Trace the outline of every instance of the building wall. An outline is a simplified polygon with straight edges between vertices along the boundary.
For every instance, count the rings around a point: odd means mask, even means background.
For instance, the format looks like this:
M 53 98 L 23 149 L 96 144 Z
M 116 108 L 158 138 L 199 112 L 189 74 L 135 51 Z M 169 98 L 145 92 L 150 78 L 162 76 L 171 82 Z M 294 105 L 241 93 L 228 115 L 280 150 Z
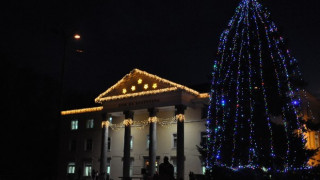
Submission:
M 75 174 L 69 176 L 77 177 L 80 170 L 81 177 L 83 176 L 84 164 L 85 162 L 92 163 L 93 169 L 99 169 L 99 163 L 101 143 L 101 120 L 102 118 L 100 113 L 89 113 L 87 114 L 83 114 L 67 116 L 63 117 L 61 124 L 60 138 L 60 148 L 59 146 L 60 151 L 58 169 L 58 175 L 59 179 L 67 179 L 67 167 L 69 162 L 75 162 L 75 168 L 76 166 Z M 93 142 L 92 143 L 92 151 L 85 151 L 85 140 L 91 138 Z M 90 119 L 94 119 L 94 127 L 91 129 L 86 128 L 86 121 Z M 78 130 L 71 130 L 71 120 L 78 120 Z M 70 151 L 70 145 L 72 140 L 76 140 L 76 146 L 75 151 Z
M 76 169 L 80 168 L 84 169 L 84 162 L 92 162 L 92 169 L 99 170 L 100 168 L 101 135 L 101 122 L 102 118 L 101 113 L 88 113 L 86 114 L 80 114 L 76 116 L 68 116 L 64 118 L 62 125 L 63 129 L 61 141 L 61 151 L 59 167 L 59 175 L 60 179 L 66 179 L 67 171 L 68 162 L 76 162 Z M 196 107 L 194 108 L 188 107 L 185 113 L 185 135 L 184 139 L 185 143 L 185 179 L 188 179 L 189 172 L 191 171 L 196 174 L 202 174 L 202 168 L 200 159 L 200 155 L 195 145 L 200 145 L 201 137 L 201 132 L 206 132 L 205 121 L 201 119 L 201 107 Z M 159 117 L 159 122 L 157 125 L 157 155 L 159 164 L 163 162 L 163 157 L 168 156 L 173 165 L 176 155 L 176 148 L 173 147 L 173 134 L 177 132 L 176 122 L 169 125 L 162 125 L 163 120 L 172 120 L 174 117 L 174 107 L 169 107 L 167 108 L 160 108 L 157 117 Z M 133 159 L 132 170 L 132 176 L 141 176 L 141 168 L 143 168 L 145 163 L 144 160 L 149 155 L 147 143 L 147 136 L 149 133 L 149 125 L 147 124 L 144 126 L 132 126 L 131 130 L 131 134 L 133 138 L 133 147 L 131 151 L 131 158 Z M 124 142 L 124 128 L 118 128 L 110 127 L 109 132 L 109 136 L 111 139 L 111 148 L 107 155 L 110 159 L 110 166 L 111 170 L 110 177 L 113 179 L 119 179 L 122 175 L 122 162 Z M 147 109 L 136 111 L 134 115 L 134 121 L 139 122 L 146 121 L 148 118 L 148 113 Z M 112 113 L 112 123 L 120 125 L 124 119 L 124 115 L 120 112 L 116 113 Z M 85 140 L 92 137 L 93 143 L 93 148 L 91 152 L 87 152 L 84 150 Z M 69 149 L 70 140 L 75 139 L 77 140 L 77 145 L 76 152 L 70 152 Z M 71 120 L 78 119 L 79 121 L 79 130 L 70 130 Z M 94 118 L 94 129 L 85 129 L 86 120 Z M 77 176 L 77 172 L 72 176 Z
M 320 148 L 320 132 L 314 131 L 310 131 L 306 133 L 305 136 L 307 140 L 306 147 L 309 149 L 315 149 Z M 316 166 L 316 165 L 320 164 L 320 151 L 318 151 L 308 162 L 308 164 L 312 166 Z

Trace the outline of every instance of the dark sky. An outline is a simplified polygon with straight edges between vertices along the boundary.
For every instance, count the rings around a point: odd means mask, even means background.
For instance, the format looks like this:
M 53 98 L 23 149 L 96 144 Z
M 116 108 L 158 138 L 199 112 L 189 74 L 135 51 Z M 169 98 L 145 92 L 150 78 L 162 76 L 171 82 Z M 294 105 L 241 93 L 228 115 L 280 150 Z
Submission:
M 60 74 L 64 48 L 62 32 L 72 35 L 75 31 L 82 35 L 81 41 L 75 41 L 70 37 L 67 42 L 66 53 L 65 81 L 67 88 L 73 88 L 82 91 L 89 91 L 97 95 L 115 83 L 134 68 L 138 68 L 167 79 L 186 85 L 208 82 L 213 60 L 217 50 L 218 38 L 233 14 L 239 0 L 182 1 L 118 0 L 59 1 L 55 0 L 26 0 L 1 2 L 0 15 L 1 25 L 0 29 L 1 37 L 0 43 L 1 53 L 5 54 L 10 60 L 22 67 L 29 67 L 40 73 L 45 73 L 58 79 Z M 305 80 L 309 83 L 308 90 L 320 97 L 320 10 L 320 0 L 308 0 L 304 1 L 292 0 L 260 0 L 271 12 L 272 18 L 288 40 L 292 54 L 298 59 Z M 84 53 L 76 53 L 75 49 L 83 49 Z

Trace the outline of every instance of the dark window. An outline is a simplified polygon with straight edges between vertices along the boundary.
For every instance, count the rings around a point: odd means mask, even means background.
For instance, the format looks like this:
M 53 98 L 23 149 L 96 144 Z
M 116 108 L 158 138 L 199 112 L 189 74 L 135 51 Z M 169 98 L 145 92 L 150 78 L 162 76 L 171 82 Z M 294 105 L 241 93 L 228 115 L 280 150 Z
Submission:
M 208 114 L 208 106 L 206 105 L 202 108 L 201 113 L 201 119 L 206 119 Z
M 206 146 L 207 142 L 207 132 L 201 132 L 201 138 L 200 145 L 202 146 Z
M 75 152 L 76 150 L 76 139 L 75 141 L 74 139 L 70 141 L 69 149 L 71 152 Z
M 87 139 L 85 143 L 85 150 L 87 151 L 91 151 L 92 149 L 92 139 Z
M 86 124 L 86 128 L 89 129 L 90 129 L 94 128 L 94 119 L 91 119 L 87 120 Z
M 173 134 L 173 148 L 176 148 L 177 146 L 177 134 Z
M 112 150 L 111 149 L 111 139 L 112 138 L 108 137 L 108 151 Z

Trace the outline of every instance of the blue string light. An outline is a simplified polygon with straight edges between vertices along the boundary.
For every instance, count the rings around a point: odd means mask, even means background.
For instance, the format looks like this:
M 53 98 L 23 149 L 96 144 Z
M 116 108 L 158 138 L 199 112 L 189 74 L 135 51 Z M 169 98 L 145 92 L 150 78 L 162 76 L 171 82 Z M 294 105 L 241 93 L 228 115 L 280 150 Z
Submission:
M 217 58 L 214 62 L 212 76 L 213 76 L 210 93 L 207 124 L 208 141 L 207 148 L 207 170 L 216 165 L 236 170 L 240 168 L 262 168 L 264 165 L 268 171 L 274 169 L 272 163 L 261 164 L 263 158 L 272 161 L 276 159 L 278 155 L 275 149 L 274 134 L 272 118 L 273 105 L 272 101 L 273 95 L 288 101 L 280 105 L 279 109 L 281 121 L 283 125 L 284 137 L 287 141 L 283 168 L 277 169 L 277 171 L 285 171 L 296 168 L 299 169 L 306 167 L 295 167 L 296 158 L 295 157 L 296 152 L 292 148 L 292 133 L 303 128 L 299 120 L 299 116 L 301 116 L 301 98 L 299 93 L 302 89 L 294 87 L 293 80 L 297 77 L 301 80 L 301 73 L 297 65 L 297 60 L 290 55 L 290 50 L 282 48 L 284 42 L 284 38 L 276 35 L 278 33 L 278 29 L 270 19 L 270 13 L 265 9 L 255 0 L 242 0 L 236 9 L 234 15 L 229 22 L 226 30 L 221 34 L 217 53 Z M 264 128 L 267 132 L 263 138 L 268 138 L 268 143 L 262 144 L 259 139 L 258 133 L 259 129 L 257 124 L 264 124 Z M 265 158 L 261 155 L 264 151 L 268 152 Z M 274 81 L 272 82 L 268 81 L 269 75 Z M 232 155 L 227 156 L 228 153 Z

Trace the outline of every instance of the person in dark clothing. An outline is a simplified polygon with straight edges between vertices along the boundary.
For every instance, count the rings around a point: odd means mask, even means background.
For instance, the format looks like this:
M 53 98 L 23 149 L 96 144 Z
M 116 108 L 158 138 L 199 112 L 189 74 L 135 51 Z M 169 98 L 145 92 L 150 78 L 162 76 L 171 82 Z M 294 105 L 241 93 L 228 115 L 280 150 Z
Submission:
M 164 162 L 159 165 L 159 180 L 174 180 L 174 168 L 172 164 L 170 164 L 170 163 L 167 156 L 164 157 Z
M 92 180 L 96 180 L 96 171 L 93 169 L 91 173 Z

